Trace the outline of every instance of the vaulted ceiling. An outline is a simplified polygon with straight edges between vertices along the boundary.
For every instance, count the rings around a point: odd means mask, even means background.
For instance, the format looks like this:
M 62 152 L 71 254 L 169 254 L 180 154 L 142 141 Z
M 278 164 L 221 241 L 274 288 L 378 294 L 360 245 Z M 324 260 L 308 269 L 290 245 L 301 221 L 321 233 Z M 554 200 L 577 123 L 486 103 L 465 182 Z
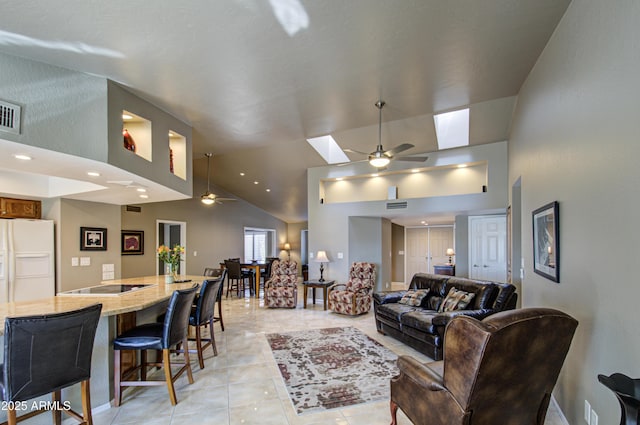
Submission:
M 193 126 L 194 172 L 201 184 L 206 177 L 206 152 L 212 152 L 212 183 L 288 222 L 306 221 L 306 168 L 327 164 L 306 142 L 307 138 L 331 134 L 342 147 L 368 152 L 376 148 L 378 133 L 378 112 L 373 103 L 384 98 L 382 142 L 387 148 L 407 141 L 415 145 L 406 155 L 437 151 L 432 114 L 471 106 L 470 143 L 488 143 L 507 139 L 516 95 L 571 1 L 567 0 L 347 0 L 232 0 L 218 1 L 196 0 L 111 0 L 107 2 L 80 0 L 24 0 L 3 4 L 0 16 L 0 51 L 113 79 Z

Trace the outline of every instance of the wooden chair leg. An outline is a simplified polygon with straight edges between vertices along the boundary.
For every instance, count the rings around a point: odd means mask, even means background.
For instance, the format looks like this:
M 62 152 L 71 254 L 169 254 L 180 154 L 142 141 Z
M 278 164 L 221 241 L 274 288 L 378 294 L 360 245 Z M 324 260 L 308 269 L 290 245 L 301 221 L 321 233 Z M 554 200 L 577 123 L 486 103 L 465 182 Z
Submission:
M 58 408 L 61 403 L 61 390 L 57 390 L 52 393 L 52 401 L 54 406 L 51 410 L 53 418 L 53 423 L 56 425 L 61 425 L 62 421 L 62 411 Z
M 196 350 L 198 358 L 200 368 L 203 369 L 204 367 L 203 351 L 202 346 L 202 341 L 201 328 L 198 324 L 195 327 L 196 338 L 195 336 L 196 342 Z
M 92 418 L 91 408 L 90 389 L 90 379 L 81 382 L 82 401 L 83 417 L 84 421 L 89 425 L 93 425 Z
M 218 309 L 219 319 L 221 327 L 221 329 L 224 333 L 224 326 L 222 312 L 222 304 L 220 298 L 217 303 L 218 305 Z
M 194 383 L 191 366 L 190 362 L 189 351 L 190 350 L 185 349 L 184 352 L 185 364 L 187 372 L 189 383 L 189 384 L 193 384 Z M 185 338 L 183 344 L 184 342 L 185 347 L 186 347 L 188 342 L 186 338 Z
M 210 338 L 212 347 L 214 354 L 214 356 L 217 356 L 218 354 L 216 345 L 215 341 L 214 332 L 214 322 L 213 317 L 211 320 L 210 318 L 209 324 Z
M 390 402 L 391 423 L 391 425 L 397 425 L 397 413 L 398 405 L 392 399 Z
M 16 425 L 17 423 L 17 417 L 15 409 L 12 407 L 8 407 L 7 412 L 7 424 L 10 425 Z
M 114 350 L 114 403 L 115 407 L 119 407 L 121 403 L 121 354 L 121 350 Z
M 142 382 L 147 380 L 147 350 L 139 350 L 141 351 L 140 355 L 141 361 L 141 369 L 140 373 Z
M 174 407 L 177 403 L 177 400 L 173 383 L 173 377 L 171 372 L 170 353 L 170 349 L 163 349 L 163 366 L 165 374 L 165 378 L 171 403 Z M 188 353 L 188 349 L 183 352 Z

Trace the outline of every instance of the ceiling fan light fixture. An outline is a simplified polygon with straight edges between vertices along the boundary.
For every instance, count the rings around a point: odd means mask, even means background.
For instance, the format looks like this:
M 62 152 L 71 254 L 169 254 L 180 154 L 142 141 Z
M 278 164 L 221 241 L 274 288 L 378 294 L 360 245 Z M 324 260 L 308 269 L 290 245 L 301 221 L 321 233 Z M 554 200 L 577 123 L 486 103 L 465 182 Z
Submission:
M 370 165 L 371 165 L 377 168 L 381 168 L 386 166 L 389 164 L 390 160 L 389 158 L 383 156 L 377 157 L 379 156 L 371 156 L 369 160 Z
M 210 198 L 207 196 L 203 195 L 201 198 L 201 202 L 206 205 L 210 205 L 214 203 L 215 201 L 214 199 Z

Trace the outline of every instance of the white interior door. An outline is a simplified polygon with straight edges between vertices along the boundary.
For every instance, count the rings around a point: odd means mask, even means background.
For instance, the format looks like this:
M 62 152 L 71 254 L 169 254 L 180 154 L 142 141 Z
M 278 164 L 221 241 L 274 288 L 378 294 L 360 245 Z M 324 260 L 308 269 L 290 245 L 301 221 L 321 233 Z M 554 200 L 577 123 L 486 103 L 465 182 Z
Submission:
M 429 229 L 429 251 L 430 255 L 429 268 L 429 273 L 433 273 L 433 266 L 445 264 L 448 262 L 449 258 L 446 254 L 446 250 L 449 248 L 454 248 L 453 243 L 453 227 L 434 227 Z
M 441 227 L 433 227 L 407 228 L 405 235 L 406 255 L 405 278 L 405 283 L 409 283 L 414 274 L 419 273 L 433 273 L 433 266 L 447 263 L 449 257 L 445 255 L 447 248 L 454 248 L 453 226 L 443 226 Z
M 478 216 L 469 218 L 469 241 L 470 277 L 476 279 L 488 280 L 502 282 L 506 282 L 507 277 L 506 242 L 506 216 Z
M 405 283 L 409 284 L 415 273 L 424 273 L 428 272 L 428 265 L 427 261 L 428 253 L 428 228 L 407 228 L 405 241 L 406 245 L 406 250 Z

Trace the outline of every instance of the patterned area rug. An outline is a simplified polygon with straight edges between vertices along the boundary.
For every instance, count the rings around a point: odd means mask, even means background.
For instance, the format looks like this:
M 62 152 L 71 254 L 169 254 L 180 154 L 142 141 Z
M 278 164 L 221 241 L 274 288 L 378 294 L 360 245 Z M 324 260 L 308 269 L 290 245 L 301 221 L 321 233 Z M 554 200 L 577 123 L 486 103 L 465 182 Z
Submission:
M 285 333 L 276 333 L 266 335 L 294 406 L 298 414 L 315 412 L 389 398 L 390 378 L 398 374 L 395 354 L 354 327 L 331 328 Z

